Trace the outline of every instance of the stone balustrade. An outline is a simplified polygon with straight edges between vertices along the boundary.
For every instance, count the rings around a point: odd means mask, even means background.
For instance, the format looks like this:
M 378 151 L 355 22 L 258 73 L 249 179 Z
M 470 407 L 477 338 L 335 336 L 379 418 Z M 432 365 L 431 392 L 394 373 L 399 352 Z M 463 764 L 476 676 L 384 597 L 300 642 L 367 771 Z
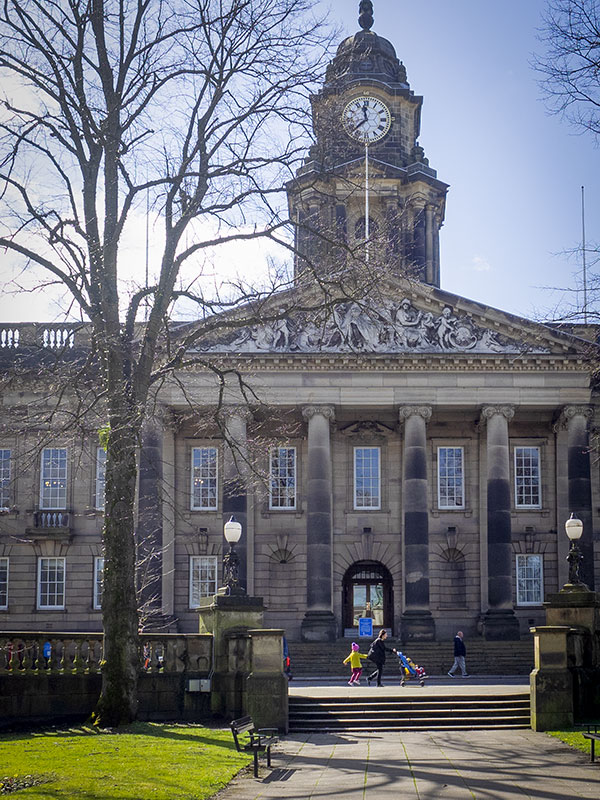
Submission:
M 57 353 L 70 351 L 76 348 L 88 348 L 91 343 L 91 328 L 90 324 L 74 323 L 5 323 L 0 325 L 0 353 L 7 355 L 11 353 L 18 354 L 23 351 L 40 350 Z
M 103 633 L 43 632 L 0 632 L 0 675 L 69 674 L 91 674 L 100 673 L 103 655 Z M 209 674 L 212 662 L 212 639 L 211 635 L 191 634 L 169 634 L 151 633 L 140 636 L 139 653 L 140 672 L 168 673 L 199 672 Z

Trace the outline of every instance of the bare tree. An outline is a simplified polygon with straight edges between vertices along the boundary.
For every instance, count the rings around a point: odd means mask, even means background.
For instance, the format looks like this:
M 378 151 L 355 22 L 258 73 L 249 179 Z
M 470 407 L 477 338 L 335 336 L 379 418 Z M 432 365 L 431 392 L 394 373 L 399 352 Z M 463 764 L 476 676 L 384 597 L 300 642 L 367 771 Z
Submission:
M 549 111 L 562 116 L 582 134 L 591 133 L 597 142 L 600 132 L 600 0 L 548 0 L 538 38 L 543 51 L 534 58 L 533 66 L 540 76 L 540 85 Z M 567 326 L 583 322 L 598 322 L 599 279 L 597 265 L 600 251 L 596 242 L 583 240 L 581 246 L 564 253 L 568 258 L 576 259 L 584 265 L 582 274 L 576 275 L 573 285 L 552 288 L 560 293 L 562 299 L 555 309 L 544 313 L 545 318 Z
M 281 212 L 284 182 L 292 177 L 303 156 L 310 124 L 308 96 L 320 74 L 332 39 L 323 19 L 315 18 L 308 0 L 4 0 L 0 12 L 0 68 L 6 93 L 0 120 L 1 246 L 14 254 L 26 270 L 45 276 L 40 283 L 64 288 L 69 312 L 90 332 L 90 352 L 69 366 L 70 379 L 107 424 L 103 616 L 105 652 L 102 693 L 96 713 L 98 725 L 117 725 L 135 718 L 138 662 L 138 609 L 135 586 L 134 506 L 137 474 L 136 453 L 147 405 L 160 380 L 188 361 L 190 345 L 225 328 L 289 315 L 293 301 L 269 305 L 269 299 L 291 284 L 288 274 L 275 272 L 258 287 L 243 277 L 208 295 L 198 257 L 227 242 L 261 238 L 294 250 L 290 221 Z M 129 265 L 126 243 L 140 237 L 147 208 L 161 222 L 160 253 L 147 286 Z M 354 278 L 345 283 L 339 270 L 320 275 L 320 292 L 299 304 L 305 310 L 350 297 L 357 287 Z M 167 320 L 180 300 L 193 304 L 201 322 L 174 336 Z M 205 358 L 201 362 L 223 382 L 223 374 Z
M 543 53 L 535 58 L 534 67 L 541 75 L 541 85 L 549 107 L 552 111 L 563 115 L 582 132 L 590 132 L 597 138 L 600 134 L 600 2 L 596 0 L 548 0 L 539 39 L 543 47 Z

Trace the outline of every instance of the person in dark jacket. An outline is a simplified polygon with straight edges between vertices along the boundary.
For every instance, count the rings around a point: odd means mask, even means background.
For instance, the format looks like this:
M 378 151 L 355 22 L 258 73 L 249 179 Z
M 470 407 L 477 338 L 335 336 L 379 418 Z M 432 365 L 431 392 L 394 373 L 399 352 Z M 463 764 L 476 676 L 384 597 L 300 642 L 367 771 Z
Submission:
M 386 657 L 386 652 L 396 652 L 396 648 L 390 648 L 385 645 L 385 640 L 387 637 L 387 633 L 385 629 L 381 629 L 378 636 L 372 643 L 368 655 L 369 659 L 375 663 L 376 669 L 366 678 L 369 686 L 372 680 L 376 680 L 376 686 L 382 686 L 381 680 Z
M 464 678 L 469 677 L 466 670 L 466 664 L 465 660 L 466 654 L 466 649 L 463 638 L 464 635 L 462 631 L 458 631 L 454 639 L 454 661 L 453 665 L 448 673 L 450 677 L 455 678 L 454 674 L 459 667 L 461 669 L 461 673 Z

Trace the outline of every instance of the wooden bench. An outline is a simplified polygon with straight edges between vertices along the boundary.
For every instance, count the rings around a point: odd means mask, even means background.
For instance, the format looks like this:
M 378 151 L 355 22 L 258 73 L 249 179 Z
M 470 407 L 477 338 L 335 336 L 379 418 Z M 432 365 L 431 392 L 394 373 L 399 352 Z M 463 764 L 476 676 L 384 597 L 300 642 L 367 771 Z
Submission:
M 593 733 L 589 731 L 582 733 L 583 737 L 590 740 L 590 752 L 591 762 L 594 762 L 595 758 L 595 742 L 600 740 L 600 733 Z
M 271 746 L 275 744 L 278 740 L 277 729 L 273 728 L 257 729 L 249 715 L 230 722 L 230 725 L 236 748 L 240 752 L 245 752 L 252 751 L 254 760 L 254 777 L 258 778 L 258 757 L 259 753 L 266 753 L 267 761 L 267 766 L 271 767 Z

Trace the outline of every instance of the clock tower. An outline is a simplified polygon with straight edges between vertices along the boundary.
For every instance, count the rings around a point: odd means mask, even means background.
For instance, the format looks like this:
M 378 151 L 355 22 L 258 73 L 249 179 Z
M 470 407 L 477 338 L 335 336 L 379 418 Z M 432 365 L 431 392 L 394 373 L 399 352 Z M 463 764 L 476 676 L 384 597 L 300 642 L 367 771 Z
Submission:
M 393 44 L 373 32 L 373 6 L 371 0 L 363 0 L 359 7 L 359 31 L 342 42 L 327 68 L 324 85 L 312 99 L 312 111 L 315 140 L 304 163 L 287 187 L 290 212 L 297 225 L 295 273 L 299 276 L 308 260 L 318 269 L 337 262 L 343 253 L 360 252 L 364 246 L 393 274 L 414 276 L 417 280 L 440 287 L 439 233 L 444 217 L 447 185 L 438 180 L 418 142 L 422 98 L 410 90 L 404 65 L 398 60 Z

